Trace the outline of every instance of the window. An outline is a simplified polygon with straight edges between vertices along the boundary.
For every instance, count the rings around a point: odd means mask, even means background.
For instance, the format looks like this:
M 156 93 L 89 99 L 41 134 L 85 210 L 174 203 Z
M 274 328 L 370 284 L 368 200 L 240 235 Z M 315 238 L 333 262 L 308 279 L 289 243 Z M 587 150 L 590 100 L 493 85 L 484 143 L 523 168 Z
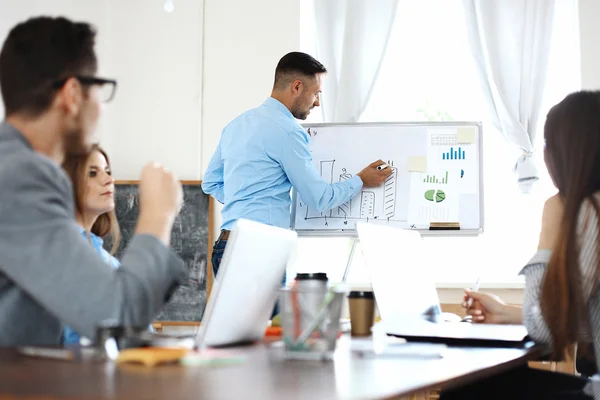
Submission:
M 434 250 L 429 261 L 434 268 L 436 282 L 471 282 L 479 275 L 484 281 L 503 282 L 521 281 L 517 274 L 536 249 L 544 200 L 556 191 L 543 164 L 542 149 L 543 123 L 548 109 L 569 93 L 580 88 L 579 47 L 577 1 L 556 2 L 555 26 L 546 87 L 538 132 L 537 159 L 541 178 L 533 194 L 520 194 L 512 169 L 521 151 L 506 141 L 490 124 L 469 48 L 461 0 L 425 0 L 417 2 L 400 2 L 395 23 L 381 69 L 370 100 L 360 121 L 420 121 L 435 120 L 482 121 L 484 134 L 484 203 L 485 233 L 478 237 L 439 237 L 425 239 Z M 342 277 L 350 247 L 350 238 L 301 238 L 297 261 L 291 268 L 289 277 L 296 271 L 326 271 L 334 281 Z M 303 11 L 303 50 L 314 54 L 315 25 L 311 18 L 313 12 L 310 0 Z M 363 261 L 361 251 L 357 251 L 349 275 L 350 282 L 369 282 L 369 276 Z M 321 122 L 323 117 L 316 112 L 308 122 Z

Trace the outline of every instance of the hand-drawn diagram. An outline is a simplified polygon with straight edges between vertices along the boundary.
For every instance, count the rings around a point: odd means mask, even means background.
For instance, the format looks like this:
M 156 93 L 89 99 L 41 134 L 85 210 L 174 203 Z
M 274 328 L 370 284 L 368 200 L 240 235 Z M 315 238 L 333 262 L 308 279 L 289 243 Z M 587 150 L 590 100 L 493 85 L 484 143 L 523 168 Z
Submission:
M 347 216 L 351 215 L 352 207 L 352 200 L 349 200 L 337 208 L 338 216 L 348 217 Z M 341 173 L 338 181 L 343 182 L 352 178 L 352 174 L 348 173 L 346 169 L 347 168 L 342 168 L 342 173 Z
M 393 221 L 396 211 L 398 184 L 398 169 L 393 166 L 393 160 L 389 160 L 387 163 L 390 167 L 391 173 L 386 179 L 384 185 L 372 191 L 362 191 L 360 195 L 360 204 L 358 198 L 351 199 L 342 204 L 334 209 L 324 212 L 320 212 L 300 202 L 300 208 L 306 208 L 305 214 L 302 210 L 305 220 L 323 219 L 325 226 L 328 226 L 328 220 L 343 220 L 343 224 L 347 225 L 349 220 L 374 220 L 386 218 L 388 222 Z M 353 174 L 349 173 L 346 168 L 336 168 L 336 160 L 323 160 L 318 162 L 318 167 L 321 178 L 328 183 L 334 183 L 334 175 L 337 176 L 336 182 L 344 182 L 353 178 Z
M 360 213 L 361 218 L 374 218 L 374 213 L 375 193 L 370 191 L 363 191 L 361 194 L 361 215 Z
M 330 184 L 333 183 L 333 175 L 335 160 L 320 161 L 320 174 L 322 179 Z M 326 215 L 326 213 L 317 211 L 313 210 L 309 207 L 307 207 L 306 215 L 306 219 L 322 217 Z M 327 213 L 331 217 L 333 213 L 333 210 L 329 210 Z
M 388 220 L 395 215 L 396 202 L 397 182 L 397 168 L 391 167 L 392 172 L 385 181 L 384 185 L 384 189 L 383 208 L 385 216 Z
M 321 161 L 320 164 L 320 172 L 321 176 L 325 181 L 329 183 L 333 183 L 333 171 L 335 163 L 335 160 L 329 160 L 327 161 Z

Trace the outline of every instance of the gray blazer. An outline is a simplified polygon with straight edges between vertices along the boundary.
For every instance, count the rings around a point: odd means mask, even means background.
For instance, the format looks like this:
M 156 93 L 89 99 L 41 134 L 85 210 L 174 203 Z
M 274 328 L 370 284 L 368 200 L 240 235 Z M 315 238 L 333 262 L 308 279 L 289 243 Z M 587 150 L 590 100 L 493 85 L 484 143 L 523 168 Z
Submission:
M 12 125 L 0 122 L 0 346 L 58 344 L 63 325 L 67 324 L 83 335 L 93 339 L 96 326 L 101 320 L 114 319 L 123 324 L 141 326 L 149 324 L 184 277 L 184 262 L 152 235 L 137 235 L 132 239 L 118 269 L 111 269 L 82 236 L 74 220 L 74 204 L 72 186 L 67 176 L 53 160 L 33 150 L 27 140 Z

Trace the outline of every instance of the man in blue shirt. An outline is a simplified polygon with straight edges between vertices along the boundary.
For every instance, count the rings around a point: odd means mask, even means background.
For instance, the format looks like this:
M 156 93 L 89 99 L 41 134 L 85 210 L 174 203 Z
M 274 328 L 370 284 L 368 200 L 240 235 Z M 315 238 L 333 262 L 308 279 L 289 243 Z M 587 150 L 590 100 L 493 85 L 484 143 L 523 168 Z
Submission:
M 317 210 L 324 211 L 340 206 L 360 193 L 362 187 L 379 187 L 391 172 L 390 168 L 379 171 L 377 166 L 385 163 L 380 160 L 374 162 L 350 179 L 332 184 L 325 182 L 314 168 L 309 147 L 309 135 L 295 119 L 305 120 L 312 109 L 320 105 L 321 81 L 327 70 L 321 63 L 309 55 L 293 51 L 282 58 L 276 68 L 274 86 L 270 97 L 259 107 L 245 112 L 228 124 L 223 131 L 219 144 L 205 173 L 202 185 L 204 192 L 211 195 L 224 205 L 222 231 L 213 249 L 212 265 L 216 277 L 230 230 L 238 218 L 244 218 L 270 225 L 286 228 L 290 227 L 291 186 L 295 188 L 305 203 Z

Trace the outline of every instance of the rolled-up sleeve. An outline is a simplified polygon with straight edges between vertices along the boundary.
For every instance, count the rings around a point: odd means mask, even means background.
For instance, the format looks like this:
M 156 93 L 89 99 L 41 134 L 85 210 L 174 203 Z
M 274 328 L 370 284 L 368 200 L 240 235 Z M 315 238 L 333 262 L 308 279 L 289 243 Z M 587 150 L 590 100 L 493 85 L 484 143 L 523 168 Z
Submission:
M 299 129 L 289 132 L 281 152 L 281 156 L 279 161 L 292 185 L 298 192 L 302 200 L 310 206 L 320 211 L 325 211 L 341 205 L 356 196 L 361 191 L 363 183 L 359 176 L 355 176 L 345 181 L 334 183 L 329 183 L 322 179 L 317 172 L 312 162 L 312 156 L 308 144 L 308 138 L 306 133 Z

